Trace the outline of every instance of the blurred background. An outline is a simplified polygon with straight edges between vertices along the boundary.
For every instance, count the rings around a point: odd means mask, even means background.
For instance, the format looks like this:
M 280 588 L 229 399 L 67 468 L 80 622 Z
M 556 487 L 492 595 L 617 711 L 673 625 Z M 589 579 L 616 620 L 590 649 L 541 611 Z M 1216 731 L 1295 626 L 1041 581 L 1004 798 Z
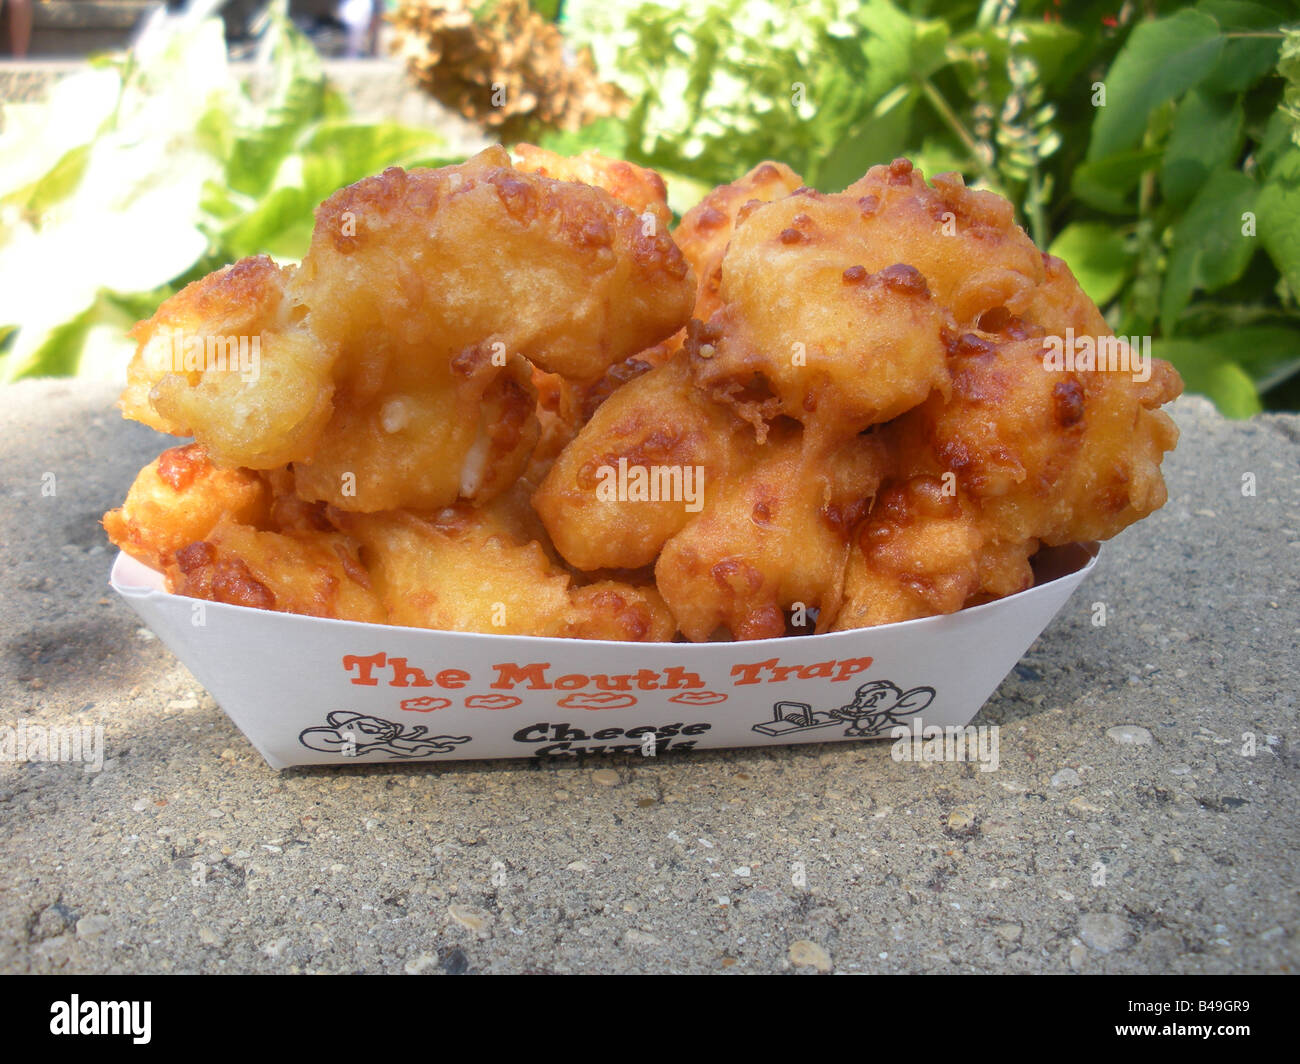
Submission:
M 906 154 L 928 175 L 949 169 L 1010 198 L 1031 237 L 1068 261 L 1117 334 L 1152 337 L 1154 354 L 1175 361 L 1189 385 L 1234 418 L 1300 404 L 1300 2 L 1200 0 L 1199 4 L 798 0 L 220 0 L 0 0 L 0 381 L 38 375 L 119 378 L 133 348 L 124 331 L 184 284 L 242 256 L 264 253 L 292 261 L 305 252 L 315 206 L 337 188 L 391 165 L 436 165 L 459 160 L 490 142 L 534 142 L 567 154 L 589 148 L 659 169 L 678 212 L 766 158 L 787 162 L 817 188 L 837 192 L 873 165 Z

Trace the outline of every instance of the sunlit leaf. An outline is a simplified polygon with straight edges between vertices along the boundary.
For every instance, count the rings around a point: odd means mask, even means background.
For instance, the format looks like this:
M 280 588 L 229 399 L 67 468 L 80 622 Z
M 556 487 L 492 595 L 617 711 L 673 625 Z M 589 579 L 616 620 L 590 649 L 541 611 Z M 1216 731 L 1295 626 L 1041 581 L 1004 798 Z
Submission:
M 1181 204 L 1190 200 L 1212 171 L 1221 166 L 1233 165 L 1240 153 L 1244 122 L 1244 113 L 1240 101 L 1233 97 L 1209 95 L 1199 91 L 1191 91 L 1179 105 L 1164 156 L 1160 175 L 1161 189 L 1167 200 Z
M 1095 161 L 1136 146 L 1144 133 L 1149 115 L 1160 104 L 1181 94 L 1202 80 L 1223 49 L 1224 41 L 1217 22 L 1211 16 L 1195 10 L 1183 10 L 1170 17 L 1142 22 L 1133 29 L 1105 78 L 1106 105 L 1098 109 L 1086 158 Z
M 1257 247 L 1257 238 L 1249 234 L 1244 215 L 1254 207 L 1258 190 L 1255 181 L 1240 171 L 1224 167 L 1211 175 L 1174 228 L 1161 302 L 1160 318 L 1164 333 L 1172 334 L 1178 318 L 1189 302 L 1192 294 L 1197 288 L 1212 291 L 1231 283 L 1241 276 Z
M 1291 145 L 1275 162 L 1259 194 L 1256 210 L 1259 239 L 1294 292 L 1300 293 L 1300 148 Z
M 1117 232 L 1113 226 L 1099 222 L 1076 222 L 1066 227 L 1051 244 L 1050 252 L 1066 262 L 1089 297 L 1099 305 L 1105 304 L 1117 294 L 1131 267 L 1131 261 L 1123 235 Z
M 1262 409 L 1257 389 L 1247 372 L 1237 363 L 1229 360 L 1221 343 L 1213 340 L 1157 340 L 1153 345 L 1153 356 L 1171 361 L 1182 375 L 1187 391 L 1207 396 L 1227 417 L 1240 418 L 1249 417 Z

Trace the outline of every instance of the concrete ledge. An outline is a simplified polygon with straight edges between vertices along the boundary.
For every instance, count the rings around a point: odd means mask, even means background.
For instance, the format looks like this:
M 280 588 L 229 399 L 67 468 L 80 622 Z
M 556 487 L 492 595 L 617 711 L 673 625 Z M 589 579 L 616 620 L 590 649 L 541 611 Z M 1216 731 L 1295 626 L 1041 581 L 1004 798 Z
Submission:
M 33 29 L 62 32 L 98 29 L 109 29 L 129 32 L 134 29 L 145 16 L 163 5 L 157 0 L 39 0 L 33 6 Z
M 565 765 L 500 762 L 270 772 L 200 686 L 107 590 L 110 553 L 97 520 L 167 440 L 117 417 L 107 388 L 62 380 L 0 388 L 0 724 L 104 724 L 108 760 L 99 774 L 62 764 L 0 764 L 0 970 L 7 972 L 565 971 L 1292 972 L 1300 962 L 1300 908 L 1295 881 L 1300 783 L 1297 725 L 1300 531 L 1300 418 L 1280 415 L 1227 423 L 1200 399 L 1175 404 L 1184 439 L 1166 465 L 1170 504 L 1110 544 L 1095 575 L 1037 642 L 976 720 L 1001 726 L 1000 769 L 982 774 L 971 765 L 895 763 L 886 743 L 743 750 Z M 1092 625 L 1095 602 L 1107 604 L 1106 627 Z M 1257 494 L 1242 496 L 1242 474 L 1254 473 Z
M 33 5 L 32 32 L 28 53 L 29 57 L 82 56 L 124 47 L 128 44 L 136 28 L 145 17 L 162 6 L 159 0 L 37 0 Z M 7 16 L 0 20 L 0 54 L 12 54 Z

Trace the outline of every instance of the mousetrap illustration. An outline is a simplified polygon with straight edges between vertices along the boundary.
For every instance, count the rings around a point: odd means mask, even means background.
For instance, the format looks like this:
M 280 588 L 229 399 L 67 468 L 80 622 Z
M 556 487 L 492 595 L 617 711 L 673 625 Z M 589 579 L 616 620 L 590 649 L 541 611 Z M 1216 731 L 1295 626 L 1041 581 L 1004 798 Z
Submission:
M 843 726 L 844 722 L 831 716 L 830 712 L 814 712 L 809 704 L 791 701 L 776 702 L 773 708 L 773 719 L 753 726 L 753 731 L 770 736 L 777 736 L 795 732 L 801 732 L 828 727 Z

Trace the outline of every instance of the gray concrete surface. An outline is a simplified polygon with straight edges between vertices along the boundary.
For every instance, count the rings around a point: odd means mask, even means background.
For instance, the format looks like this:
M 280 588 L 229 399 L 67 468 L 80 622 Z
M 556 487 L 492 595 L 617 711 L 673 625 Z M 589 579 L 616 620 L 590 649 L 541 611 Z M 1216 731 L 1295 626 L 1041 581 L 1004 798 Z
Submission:
M 1001 768 L 988 774 L 962 764 L 896 764 L 886 743 L 742 750 L 558 767 L 509 762 L 271 772 L 203 690 L 105 586 L 111 555 L 97 522 L 163 440 L 117 418 L 106 390 L 70 382 L 31 382 L 0 391 L 0 723 L 103 723 L 109 759 L 99 774 L 66 764 L 0 763 L 0 970 L 11 972 L 817 972 L 1285 972 L 1297 968 L 1297 572 L 1300 568 L 1300 418 L 1224 422 L 1200 399 L 1175 407 L 1185 438 L 1167 466 L 1172 500 L 1162 512 L 1118 538 L 1084 586 L 984 709 L 978 722 L 1001 726 Z M 1093 602 L 1106 603 L 1108 624 L 1093 626 Z M 1242 496 L 1242 474 L 1255 474 L 1256 496 Z

